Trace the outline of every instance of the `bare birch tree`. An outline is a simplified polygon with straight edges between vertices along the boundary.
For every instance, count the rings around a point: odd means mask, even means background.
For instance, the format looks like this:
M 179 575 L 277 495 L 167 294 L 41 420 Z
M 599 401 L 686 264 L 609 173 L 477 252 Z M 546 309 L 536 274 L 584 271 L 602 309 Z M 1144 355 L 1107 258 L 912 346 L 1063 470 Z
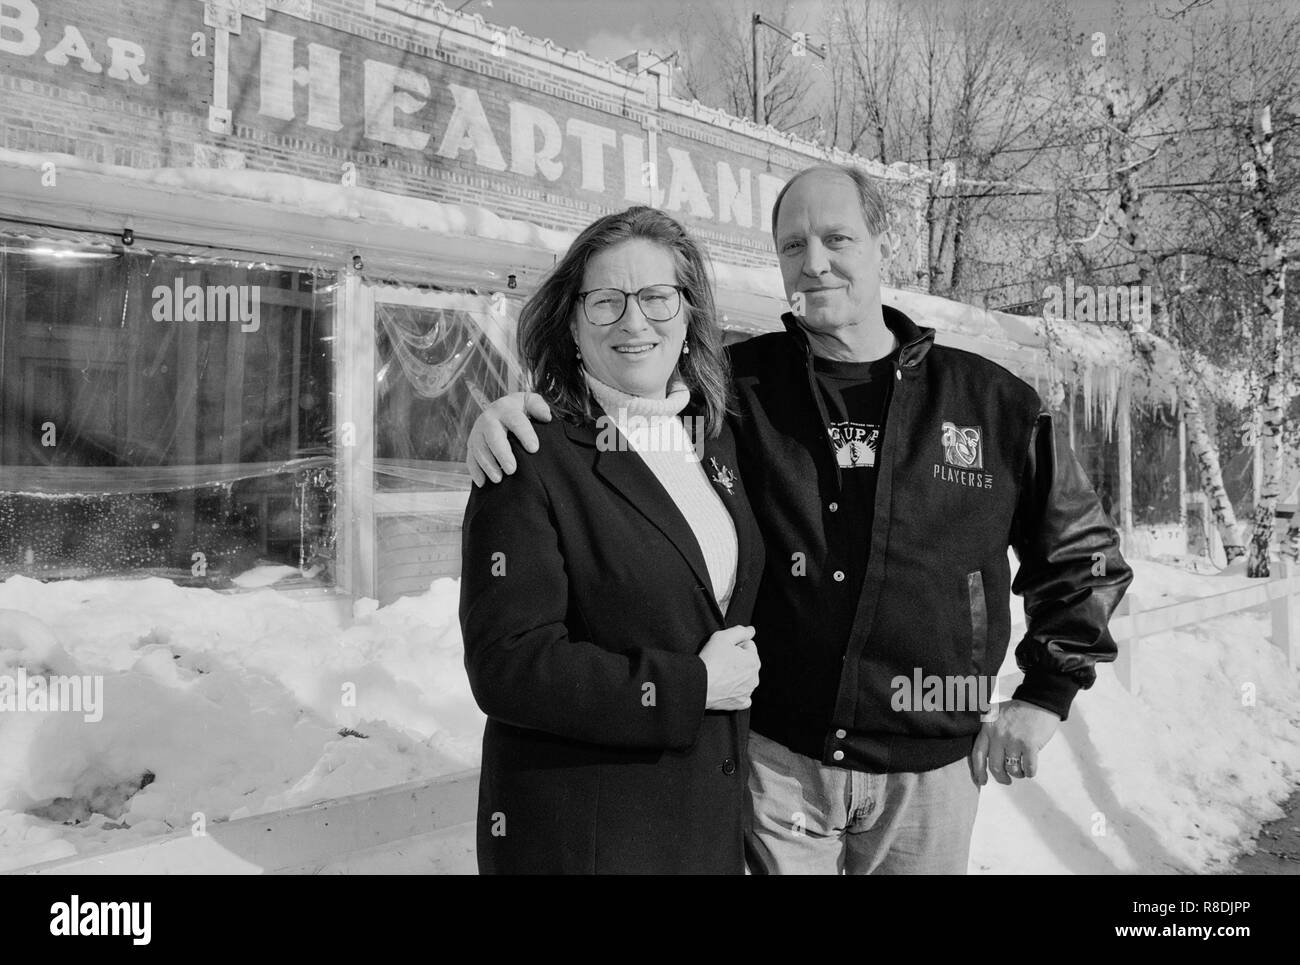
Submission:
M 1050 10 L 1037 3 L 1012 2 L 991 6 L 952 5 L 933 0 L 903 3 L 896 0 L 841 1 L 826 29 L 835 37 L 828 69 L 838 88 L 828 100 L 825 127 L 837 147 L 888 162 L 907 161 L 932 172 L 926 210 L 930 262 L 929 291 L 964 298 L 988 279 L 972 258 L 971 240 L 981 238 L 981 224 L 998 218 L 997 201 L 1033 163 L 1049 136 L 1058 107 L 1050 95 L 1042 49 L 1049 36 Z

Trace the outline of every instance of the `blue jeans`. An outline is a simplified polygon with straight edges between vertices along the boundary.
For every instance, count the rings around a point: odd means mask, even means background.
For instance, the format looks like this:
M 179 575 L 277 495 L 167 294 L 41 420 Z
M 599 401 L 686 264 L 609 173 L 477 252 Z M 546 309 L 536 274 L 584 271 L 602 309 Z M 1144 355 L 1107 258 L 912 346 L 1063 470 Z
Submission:
M 868 773 L 826 766 L 752 731 L 749 738 L 750 786 L 753 798 L 753 827 L 746 840 L 752 872 L 759 874 L 966 874 L 979 793 L 965 757 L 939 769 L 918 773 Z

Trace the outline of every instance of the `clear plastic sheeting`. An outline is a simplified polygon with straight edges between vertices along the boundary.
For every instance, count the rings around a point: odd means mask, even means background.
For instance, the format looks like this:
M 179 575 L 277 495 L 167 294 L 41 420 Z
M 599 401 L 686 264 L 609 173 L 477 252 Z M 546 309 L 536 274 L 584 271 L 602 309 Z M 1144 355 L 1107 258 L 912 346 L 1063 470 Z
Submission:
M 459 576 L 461 526 L 471 482 L 464 464 L 469 430 L 485 404 L 524 385 L 516 350 L 517 319 L 524 299 L 513 293 L 482 294 L 370 283 L 367 279 L 361 299 L 364 335 L 351 369 L 359 380 L 372 373 L 373 385 L 358 384 L 355 394 L 367 396 L 358 409 L 373 435 L 341 451 L 341 459 L 354 461 L 346 475 L 356 492 L 345 495 L 344 508 L 357 514 L 347 523 L 360 552 L 351 589 L 385 603 L 405 594 L 424 592 L 436 577 Z M 373 548 L 373 562 L 365 555 Z
M 217 589 L 247 586 L 250 569 L 277 575 L 276 587 L 323 586 L 385 601 L 424 591 L 438 577 L 459 575 L 460 526 L 471 483 L 464 465 L 468 433 L 484 404 L 524 384 L 515 347 L 522 293 L 449 291 L 436 285 L 436 267 L 423 285 L 385 284 L 340 267 L 293 267 L 186 249 L 123 247 L 118 240 L 51 233 L 49 237 L 0 235 L 0 579 L 15 574 L 41 579 L 150 574 Z
M 119 573 L 150 573 L 217 587 L 248 568 L 267 563 L 290 564 L 312 579 L 330 580 L 334 539 L 333 336 L 337 272 L 49 239 L 8 237 L 0 245 L 0 577 L 66 578 Z
M 522 373 L 516 358 L 515 335 L 520 300 L 497 294 L 493 296 L 402 288 L 376 288 L 373 293 L 375 324 L 375 452 L 370 464 L 377 490 L 468 490 L 469 480 L 464 465 L 466 439 L 476 417 L 488 402 L 522 385 Z

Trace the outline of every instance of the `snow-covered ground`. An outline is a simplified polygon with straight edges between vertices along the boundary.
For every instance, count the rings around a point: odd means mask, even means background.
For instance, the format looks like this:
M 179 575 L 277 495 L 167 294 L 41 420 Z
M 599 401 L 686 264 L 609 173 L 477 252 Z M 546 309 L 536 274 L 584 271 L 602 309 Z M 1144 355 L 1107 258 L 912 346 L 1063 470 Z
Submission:
M 87 722 L 85 713 L 0 712 L 0 870 L 191 827 L 197 811 L 209 822 L 281 809 L 477 766 L 483 718 L 467 690 L 457 616 L 458 583 L 440 579 L 426 593 L 379 609 L 372 600 L 360 600 L 346 619 L 334 607 L 304 603 L 267 588 L 234 594 L 180 587 L 161 579 L 39 582 L 15 576 L 0 584 L 0 677 L 23 667 L 28 675 L 103 675 L 102 720 Z M 255 587 L 274 574 L 253 573 L 244 582 Z
M 0 584 L 0 675 L 101 675 L 103 684 L 102 720 L 67 712 L 0 712 L 0 870 L 191 827 L 197 811 L 209 822 L 285 808 L 465 769 L 476 765 L 483 717 L 473 703 L 463 671 L 455 580 L 438 580 L 427 593 L 381 608 L 363 599 L 348 614 L 263 588 L 281 574 L 257 571 L 242 581 L 248 592 L 231 594 L 179 587 L 160 579 L 39 582 L 17 577 Z M 1269 641 L 1269 616 L 1260 608 L 1142 641 L 1135 659 L 1141 694 L 1128 695 L 1107 666 L 1045 750 L 1036 781 L 984 787 L 971 868 L 982 873 L 1217 871 L 1250 838 L 1300 779 L 1300 680 Z M 1145 608 L 1247 586 L 1244 576 L 1193 572 L 1188 566 L 1138 560 L 1134 588 Z M 383 855 L 370 857 L 367 871 L 384 871 Z
M 1095 686 L 1078 694 L 1070 715 L 1040 755 L 1040 776 L 1005 787 L 991 782 L 983 789 L 972 850 L 971 871 L 989 873 L 1205 873 L 1225 870 L 1228 860 L 1254 837 L 1262 823 L 1283 815 L 1279 805 L 1300 782 L 1300 673 L 1290 670 L 1272 641 L 1271 617 L 1263 606 L 1140 640 L 1134 658 L 1140 693 L 1133 697 L 1119 684 L 1112 665 L 1101 666 Z M 1222 573 L 1195 573 L 1188 567 L 1135 559 L 1133 592 L 1144 610 L 1253 585 L 1239 563 Z

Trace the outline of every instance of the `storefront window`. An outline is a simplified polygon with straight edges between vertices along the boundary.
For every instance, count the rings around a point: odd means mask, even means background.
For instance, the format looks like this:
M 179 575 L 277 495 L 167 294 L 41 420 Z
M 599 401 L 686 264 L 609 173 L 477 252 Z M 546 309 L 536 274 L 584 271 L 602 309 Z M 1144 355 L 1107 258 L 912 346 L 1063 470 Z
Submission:
M 0 579 L 16 573 L 45 579 L 145 572 L 199 585 L 221 586 L 261 564 L 294 566 L 303 580 L 332 580 L 334 463 L 331 348 L 336 275 L 332 272 L 85 244 L 7 239 L 0 242 Z
M 375 487 L 379 490 L 469 490 L 470 483 L 464 464 L 469 430 L 485 404 L 523 385 L 515 354 L 515 329 L 520 300 L 498 295 L 491 299 L 465 293 L 404 289 L 389 294 L 378 288 L 375 296 L 376 344 L 375 404 Z

